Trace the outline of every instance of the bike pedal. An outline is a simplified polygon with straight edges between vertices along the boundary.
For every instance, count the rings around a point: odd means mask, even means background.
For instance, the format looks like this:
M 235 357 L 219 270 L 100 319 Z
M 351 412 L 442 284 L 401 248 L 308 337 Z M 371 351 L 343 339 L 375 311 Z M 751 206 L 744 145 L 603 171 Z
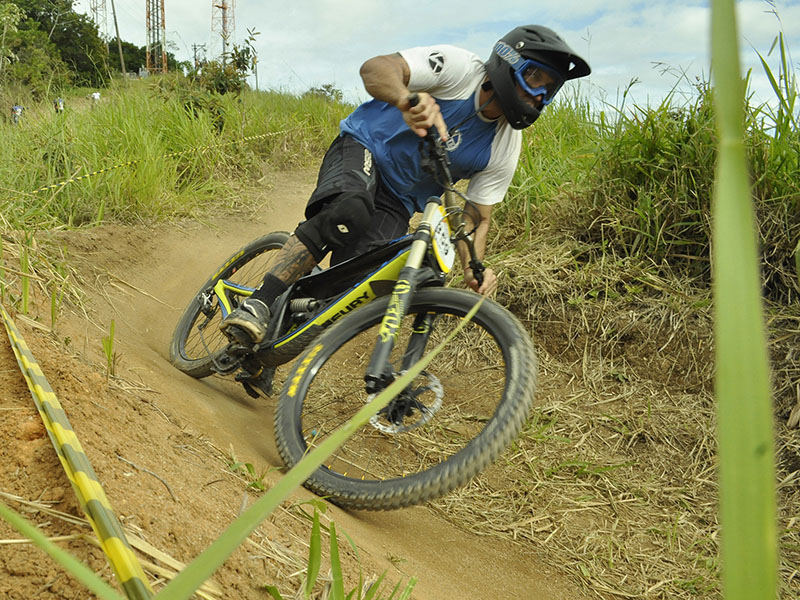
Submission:
M 275 372 L 275 368 L 265 368 L 259 376 L 255 377 L 249 377 L 242 373 L 238 374 L 235 379 L 241 383 L 248 395 L 254 398 L 267 397 L 271 397 L 273 390 L 273 379 Z

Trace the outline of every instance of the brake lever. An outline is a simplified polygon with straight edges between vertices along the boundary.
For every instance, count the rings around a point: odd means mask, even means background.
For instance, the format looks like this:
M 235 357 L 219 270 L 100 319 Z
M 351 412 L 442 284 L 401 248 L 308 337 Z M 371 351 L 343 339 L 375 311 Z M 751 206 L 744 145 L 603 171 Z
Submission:
M 484 281 L 484 275 L 485 267 L 481 261 L 477 259 L 470 259 L 469 266 L 472 271 L 473 276 L 478 283 L 480 288 Z
M 446 148 L 440 143 L 440 139 L 438 131 L 435 126 L 431 126 L 420 143 L 420 148 L 422 156 L 421 165 L 423 169 L 436 177 L 440 184 L 446 187 L 452 187 L 452 178 L 449 169 L 450 161 Z M 408 97 L 409 102 L 412 107 L 416 106 L 419 102 L 419 96 L 417 92 L 413 92 Z M 422 150 L 423 144 L 427 144 L 427 151 Z

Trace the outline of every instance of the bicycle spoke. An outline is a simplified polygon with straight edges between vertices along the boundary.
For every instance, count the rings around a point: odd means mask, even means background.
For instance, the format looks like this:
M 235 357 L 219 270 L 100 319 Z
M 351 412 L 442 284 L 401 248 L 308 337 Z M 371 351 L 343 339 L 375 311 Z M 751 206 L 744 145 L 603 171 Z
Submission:
M 479 326 L 471 322 L 390 406 L 396 422 L 381 414 L 353 435 L 328 462 L 327 468 L 350 478 L 378 481 L 407 476 L 430 468 L 456 454 L 481 432 L 497 408 L 505 388 L 505 365 L 503 354 L 492 337 Z M 313 447 L 351 417 L 369 400 L 361 375 L 369 362 L 371 348 L 377 335 L 376 325 L 356 335 L 320 368 L 305 396 L 302 418 L 302 429 L 307 446 Z M 441 341 L 461 320 L 461 316 L 438 314 L 427 347 L 428 351 Z M 411 338 L 415 314 L 405 318 L 391 361 L 399 369 Z
M 192 359 L 206 357 L 211 353 L 215 353 L 226 347 L 228 343 L 227 338 L 219 332 L 219 327 L 222 320 L 222 314 L 216 298 L 210 290 L 206 292 L 211 294 L 211 314 L 205 314 L 200 310 L 185 341 L 184 348 L 185 358 Z M 252 258 L 224 278 L 228 281 L 241 285 L 252 287 L 259 285 L 265 273 L 269 270 L 275 253 L 268 250 Z

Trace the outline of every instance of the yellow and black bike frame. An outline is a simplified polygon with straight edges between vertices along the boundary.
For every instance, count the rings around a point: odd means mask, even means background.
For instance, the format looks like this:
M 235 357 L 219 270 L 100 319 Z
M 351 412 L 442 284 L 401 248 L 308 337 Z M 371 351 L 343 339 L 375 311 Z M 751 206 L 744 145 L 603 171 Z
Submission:
M 301 348 L 321 331 L 353 310 L 370 302 L 378 297 L 387 295 L 393 287 L 406 263 L 412 247 L 411 235 L 392 244 L 385 259 L 374 259 L 371 267 L 365 270 L 363 266 L 344 263 L 331 268 L 328 274 L 310 275 L 298 281 L 281 300 L 270 326 L 278 332 L 285 331 L 279 337 L 256 349 L 257 355 L 267 363 L 279 364 L 299 353 Z M 321 277 L 341 281 L 357 281 L 350 288 L 334 295 L 332 300 L 319 312 L 300 326 L 288 327 L 284 325 L 291 299 L 298 297 L 298 286 L 305 286 L 316 292 L 318 285 L 315 280 Z M 233 297 L 245 297 L 253 294 L 254 288 L 222 279 L 214 285 L 214 292 L 218 300 L 223 318 L 235 308 Z M 324 297 L 314 296 L 319 300 L 327 302 Z M 369 262 L 370 257 L 365 256 L 365 262 Z

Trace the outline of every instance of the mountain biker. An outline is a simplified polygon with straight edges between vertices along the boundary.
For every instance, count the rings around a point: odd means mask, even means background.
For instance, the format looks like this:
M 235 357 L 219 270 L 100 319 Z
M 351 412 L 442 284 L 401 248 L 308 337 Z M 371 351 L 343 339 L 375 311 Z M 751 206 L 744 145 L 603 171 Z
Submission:
M 23 111 L 24 107 L 18 104 L 13 104 L 11 110 L 11 116 L 12 124 L 16 125 L 18 124 Z
M 306 207 L 305 216 L 276 258 L 258 289 L 224 320 L 219 328 L 231 338 L 259 343 L 264 339 L 270 315 L 269 305 L 292 284 L 331 252 L 331 265 L 366 252 L 371 246 L 406 234 L 412 213 L 422 210 L 428 197 L 441 195 L 444 189 L 420 166 L 419 142 L 433 126 L 449 152 L 453 180 L 470 179 L 465 210 L 474 227 L 474 244 L 478 260 L 484 256 L 492 206 L 503 200 L 517 164 L 521 146 L 521 130 L 534 122 L 565 81 L 590 74 L 590 67 L 553 30 L 536 24 L 515 28 L 498 41 L 486 63 L 472 52 L 446 45 L 413 48 L 394 54 L 371 57 L 359 71 L 367 91 L 372 97 L 341 122 L 340 133 L 323 158 L 316 187 Z M 458 244 L 466 285 L 484 295 L 496 287 L 496 275 L 487 267 L 482 284 L 478 284 L 469 266 L 470 255 L 464 244 Z M 416 91 L 419 102 L 413 107 L 408 96 Z

